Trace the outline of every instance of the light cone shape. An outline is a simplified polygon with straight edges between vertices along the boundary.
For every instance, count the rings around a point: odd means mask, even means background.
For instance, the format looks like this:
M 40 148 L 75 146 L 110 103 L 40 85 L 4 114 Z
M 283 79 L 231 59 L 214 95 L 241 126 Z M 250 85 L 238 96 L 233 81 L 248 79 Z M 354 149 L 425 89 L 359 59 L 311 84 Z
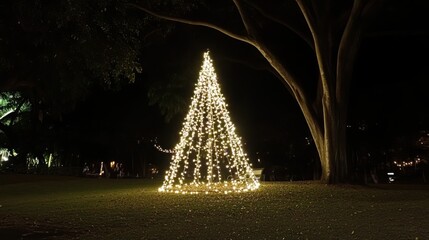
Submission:
M 242 147 L 242 142 L 235 132 L 235 128 L 230 118 L 225 99 L 221 93 L 212 61 L 207 50 L 204 54 L 204 60 L 194 92 L 191 105 L 180 133 L 180 141 L 175 147 L 169 170 L 166 173 L 163 185 L 159 188 L 159 192 L 192 193 L 190 194 L 217 192 L 225 193 L 249 191 L 259 188 L 259 181 L 255 176 L 248 158 Z

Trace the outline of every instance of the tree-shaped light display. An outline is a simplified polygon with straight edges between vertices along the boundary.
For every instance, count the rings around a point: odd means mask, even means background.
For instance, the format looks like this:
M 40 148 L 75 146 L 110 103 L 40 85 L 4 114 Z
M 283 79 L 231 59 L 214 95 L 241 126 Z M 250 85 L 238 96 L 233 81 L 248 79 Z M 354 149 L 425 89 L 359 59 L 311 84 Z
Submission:
M 230 119 L 225 100 L 221 92 L 208 50 L 204 55 L 204 60 L 196 86 L 189 111 L 184 121 L 180 136 L 180 141 L 175 147 L 173 156 L 163 184 L 159 189 L 160 192 L 188 193 L 192 194 L 216 192 L 226 193 L 256 190 L 259 186 L 259 181 L 255 176 L 248 158 L 243 149 L 241 141 L 235 132 L 235 128 Z

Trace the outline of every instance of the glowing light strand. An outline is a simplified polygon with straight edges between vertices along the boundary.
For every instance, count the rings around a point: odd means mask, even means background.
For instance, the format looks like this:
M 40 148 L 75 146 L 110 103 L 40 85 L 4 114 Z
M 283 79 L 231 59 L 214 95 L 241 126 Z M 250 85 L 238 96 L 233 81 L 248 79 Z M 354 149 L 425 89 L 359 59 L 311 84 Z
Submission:
M 217 192 L 221 193 L 242 192 L 256 190 L 260 184 L 253 172 L 251 164 L 243 149 L 241 140 L 235 132 L 235 128 L 229 116 L 225 99 L 221 93 L 212 61 L 207 50 L 204 54 L 204 60 L 194 92 L 189 111 L 185 118 L 180 135 L 179 143 L 175 146 L 170 166 L 166 173 L 163 185 L 159 188 L 159 192 L 171 192 L 183 194 L 192 194 Z
M 397 161 L 399 162 L 395 161 L 393 162 L 395 166 L 401 168 L 405 167 L 414 166 L 420 164 L 422 162 L 421 158 L 416 158 L 415 160 L 411 161 Z
M 152 145 L 154 146 L 154 148 L 161 152 L 166 153 L 172 154 L 175 153 L 174 149 L 165 149 L 160 146 L 161 145 L 156 144 Z

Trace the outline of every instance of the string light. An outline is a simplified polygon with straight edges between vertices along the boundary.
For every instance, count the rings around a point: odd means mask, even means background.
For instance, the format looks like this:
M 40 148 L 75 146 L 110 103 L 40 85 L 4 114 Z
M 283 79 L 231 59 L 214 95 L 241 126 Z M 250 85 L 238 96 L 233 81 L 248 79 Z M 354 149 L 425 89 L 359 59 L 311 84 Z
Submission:
M 206 194 L 215 192 L 227 194 L 234 192 L 244 192 L 256 190 L 260 184 L 253 172 L 251 164 L 243 149 L 241 140 L 235 132 L 235 127 L 231 121 L 225 100 L 220 90 L 213 64 L 208 51 L 204 53 L 204 60 L 194 92 L 189 111 L 185 118 L 180 135 L 179 143 L 175 146 L 170 166 L 166 173 L 163 185 L 159 188 L 159 192 L 170 192 L 184 194 L 195 194 L 202 193 Z
M 157 138 L 152 139 L 154 140 L 150 140 L 150 142 L 154 142 L 153 147 L 159 151 L 164 153 L 173 154 L 175 152 L 174 149 L 167 149 L 163 148 L 158 144 L 157 139 Z
M 395 166 L 400 168 L 401 170 L 403 167 L 407 167 L 417 165 L 422 161 L 420 157 L 418 157 L 413 161 L 398 161 L 400 162 L 395 161 L 393 162 Z
M 160 146 L 161 145 L 156 144 L 152 145 L 159 151 L 164 153 L 168 153 L 171 154 L 175 153 L 174 149 L 165 149 Z

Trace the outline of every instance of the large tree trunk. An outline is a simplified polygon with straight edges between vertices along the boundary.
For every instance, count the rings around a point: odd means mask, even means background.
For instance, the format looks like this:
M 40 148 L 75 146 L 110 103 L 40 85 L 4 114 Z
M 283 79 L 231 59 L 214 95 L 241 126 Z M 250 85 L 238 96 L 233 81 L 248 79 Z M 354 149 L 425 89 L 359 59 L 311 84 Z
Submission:
M 320 157 L 322 166 L 322 172 L 321 181 L 328 183 L 348 182 L 348 162 L 347 153 L 346 128 L 345 113 L 340 111 L 334 103 L 324 101 L 323 105 L 324 113 L 324 124 L 323 149 L 323 153 Z
M 323 141 L 316 135 L 312 132 L 313 138 L 321 142 L 315 145 L 318 149 L 322 167 L 322 172 L 321 181 L 329 183 L 350 182 L 350 166 L 347 151 L 347 137 L 346 133 L 347 119 L 347 111 L 350 83 L 353 76 L 353 68 L 357 53 L 361 37 L 363 23 L 362 19 L 364 14 L 368 14 L 368 9 L 374 6 L 364 4 L 364 0 L 355 0 L 349 14 L 346 26 L 340 35 L 341 37 L 338 43 L 334 41 L 337 31 L 333 25 L 336 19 L 330 19 L 331 2 L 329 1 L 319 3 L 303 0 L 296 0 L 297 3 L 306 21 L 314 41 L 314 48 L 319 68 L 321 84 L 319 86 L 322 93 L 322 109 Z
M 330 97 L 325 90 L 322 99 L 322 110 L 320 113 L 324 115 L 320 118 L 310 104 L 306 95 L 300 89 L 298 83 L 294 81 L 294 77 L 289 74 L 275 57 L 266 47 L 259 43 L 257 48 L 264 56 L 289 86 L 303 113 L 319 155 L 322 169 L 321 182 L 334 183 L 348 182 L 349 171 L 347 154 L 346 127 L 347 109 L 344 104 L 338 104 L 335 97 Z M 325 78 L 328 76 L 322 76 Z

